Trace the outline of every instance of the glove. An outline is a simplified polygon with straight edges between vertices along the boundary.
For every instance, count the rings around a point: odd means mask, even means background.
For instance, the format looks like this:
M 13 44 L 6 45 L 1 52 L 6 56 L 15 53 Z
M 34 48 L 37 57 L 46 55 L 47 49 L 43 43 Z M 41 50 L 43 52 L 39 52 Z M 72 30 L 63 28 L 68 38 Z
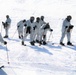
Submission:
M 19 28 L 21 26 L 16 26 Z
M 5 24 L 5 27 L 8 27 L 9 25 L 7 21 Z
M 31 28 L 32 27 L 28 26 L 26 32 L 27 33 L 31 34 L 29 33 L 31 33 Z
M 65 26 L 65 28 L 68 28 L 68 26 Z
M 69 28 L 67 30 L 67 32 L 70 32 L 71 28 L 72 30 L 74 26 L 73 25 L 69 26 Z
M 53 30 L 54 29 L 50 29 L 51 33 Z
M 8 44 L 6 43 L 8 42 L 4 41 L 4 45 Z
M 8 22 L 4 23 L 7 25 L 8 25 Z
M 4 29 L 6 27 L 4 22 L 2 22 Z
M 25 27 L 28 25 L 24 24 Z
M 34 25 L 33 30 L 35 30 L 37 26 L 35 26 Z
M 2 22 L 3 25 L 6 23 Z
M 68 29 L 71 29 L 75 26 L 72 25 L 68 27 L 70 28 Z

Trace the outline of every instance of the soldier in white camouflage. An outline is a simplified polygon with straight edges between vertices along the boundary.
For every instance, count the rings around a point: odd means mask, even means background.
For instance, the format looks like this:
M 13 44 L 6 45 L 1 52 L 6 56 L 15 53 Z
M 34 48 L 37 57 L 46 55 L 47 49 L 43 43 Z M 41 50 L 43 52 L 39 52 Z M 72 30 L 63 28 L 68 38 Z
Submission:
M 17 23 L 18 37 L 21 38 L 19 39 L 23 38 L 23 33 L 24 29 L 23 31 L 26 21 L 25 19 L 20 21 Z
M 65 35 L 67 36 L 67 45 L 73 45 L 71 42 L 71 30 L 72 30 L 74 26 L 70 24 L 72 23 L 70 23 L 72 18 L 70 15 L 68 16 L 67 17 L 63 22 L 62 29 L 62 35 L 60 41 L 60 45 L 65 46 L 65 44 L 63 42 Z
M 5 34 L 4 38 L 8 38 L 8 32 L 11 24 L 11 20 L 9 16 L 10 15 L 6 15 L 6 21 L 1 23 L 3 24 L 5 30 Z

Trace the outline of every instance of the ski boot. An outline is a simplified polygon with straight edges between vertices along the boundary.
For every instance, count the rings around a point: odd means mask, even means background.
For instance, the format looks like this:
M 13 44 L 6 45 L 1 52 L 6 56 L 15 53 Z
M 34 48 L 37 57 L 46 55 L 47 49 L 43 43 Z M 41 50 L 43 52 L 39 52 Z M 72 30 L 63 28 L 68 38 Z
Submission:
M 61 42 L 60 41 L 60 45 L 65 46 L 65 44 Z

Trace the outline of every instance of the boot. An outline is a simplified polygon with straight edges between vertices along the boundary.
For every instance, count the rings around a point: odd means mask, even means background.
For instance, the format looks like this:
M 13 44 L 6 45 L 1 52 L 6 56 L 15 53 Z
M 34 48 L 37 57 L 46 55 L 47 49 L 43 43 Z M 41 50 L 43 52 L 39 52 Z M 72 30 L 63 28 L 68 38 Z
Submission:
M 42 44 L 42 41 L 40 41 L 39 44 Z
M 42 45 L 42 41 L 40 41 L 39 44 L 40 47 Z
M 22 42 L 22 45 L 26 46 L 26 43 L 25 45 L 23 40 Z
M 34 43 L 36 42 L 34 41 L 33 41 Z
M 39 43 L 39 40 L 36 40 L 37 43 Z
M 4 38 L 8 38 L 7 34 L 5 37 L 4 35 Z
M 43 45 L 46 45 L 47 44 L 44 40 L 43 43 Z
M 60 45 L 65 46 L 65 44 L 61 42 L 60 41 Z
M 21 39 L 21 37 L 19 35 L 19 39 Z
M 4 41 L 4 45 L 8 44 L 6 43 L 8 42 Z
M 34 46 L 35 45 L 33 41 L 31 42 L 29 43 Z
M 67 42 L 67 46 L 68 45 L 74 46 L 73 45 L 71 42 Z

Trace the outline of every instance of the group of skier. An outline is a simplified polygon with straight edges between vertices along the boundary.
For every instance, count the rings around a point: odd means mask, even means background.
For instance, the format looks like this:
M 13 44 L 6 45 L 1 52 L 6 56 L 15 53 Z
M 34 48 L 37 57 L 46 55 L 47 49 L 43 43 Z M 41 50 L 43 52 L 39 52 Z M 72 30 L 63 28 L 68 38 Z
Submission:
M 52 28 L 51 30 L 49 23 L 45 22 L 44 20 L 44 16 L 38 17 L 37 17 L 35 22 L 35 17 L 33 16 L 31 16 L 29 20 L 24 19 L 18 22 L 17 25 L 18 35 L 19 39 L 23 40 L 21 42 L 22 45 L 26 46 L 26 44 L 24 44 L 24 42 L 28 35 L 30 34 L 30 43 L 31 45 L 35 45 L 35 43 L 39 43 L 41 46 L 41 44 L 46 45 L 47 44 L 46 40 L 46 36 L 48 29 L 51 33 L 53 30 Z M 73 46 L 73 44 L 71 42 L 71 30 L 72 30 L 74 26 L 72 24 L 71 26 L 71 21 L 72 17 L 69 15 L 68 15 L 63 22 L 62 27 L 62 35 L 60 41 L 60 45 L 65 46 L 65 44 L 63 42 L 65 35 L 67 35 L 67 45 L 69 45 Z M 3 26 L 5 30 L 5 34 L 4 38 L 8 38 L 8 31 L 10 27 L 11 23 L 11 19 L 10 19 L 9 15 L 6 15 L 6 21 L 1 23 L 3 24 Z M 0 34 L 0 42 L 5 43 L 3 44 L 7 44 L 7 42 L 3 40 L 1 33 Z
M 46 35 L 48 30 L 52 32 L 53 30 L 52 28 L 51 30 L 49 23 L 46 23 L 44 20 L 44 16 L 38 17 L 36 18 L 36 22 L 35 20 L 34 22 L 35 18 L 34 16 L 31 16 L 29 20 L 25 20 L 25 19 L 18 22 L 17 25 L 17 26 L 19 37 L 20 38 L 22 39 L 22 43 L 21 41 L 22 45 L 27 45 L 25 44 L 24 43 L 24 42 L 26 38 L 28 35 L 29 33 L 30 35 L 30 43 L 31 45 L 35 45 L 36 42 L 40 44 L 41 46 L 41 44 L 46 45 L 47 44 L 46 41 Z M 24 28 L 24 29 L 23 30 L 23 28 Z M 24 33 L 24 34 L 23 35 L 23 33 Z
M 41 44 L 46 45 L 47 44 L 46 40 L 46 36 L 48 29 L 51 33 L 53 30 L 52 28 L 51 30 L 49 23 L 46 23 L 44 20 L 44 16 L 38 17 L 37 17 L 35 22 L 35 17 L 31 16 L 29 20 L 24 19 L 24 20 L 19 21 L 17 24 L 18 35 L 19 39 L 23 40 L 21 42 L 22 45 L 26 46 L 26 44 L 24 44 L 24 42 L 28 34 L 30 34 L 30 43 L 31 45 L 35 45 L 35 43 L 39 43 L 41 46 Z M 67 45 L 69 45 L 73 46 L 73 44 L 71 42 L 71 32 L 74 26 L 72 24 L 71 26 L 71 21 L 72 17 L 69 15 L 68 15 L 63 22 L 62 27 L 62 33 L 61 37 L 60 42 L 59 44 L 63 46 L 65 46 L 65 43 L 64 45 L 63 41 L 65 37 L 66 34 L 67 36 Z M 11 20 L 9 16 L 10 15 L 6 15 L 6 21 L 1 23 L 3 24 L 3 26 L 5 30 L 5 34 L 4 38 L 8 38 L 8 31 L 10 27 L 11 23 Z M 0 41 L 2 44 L 3 42 L 5 46 L 7 44 L 6 40 L 5 42 L 0 32 Z M 5 66 L 1 66 L 0 69 L 4 67 Z

